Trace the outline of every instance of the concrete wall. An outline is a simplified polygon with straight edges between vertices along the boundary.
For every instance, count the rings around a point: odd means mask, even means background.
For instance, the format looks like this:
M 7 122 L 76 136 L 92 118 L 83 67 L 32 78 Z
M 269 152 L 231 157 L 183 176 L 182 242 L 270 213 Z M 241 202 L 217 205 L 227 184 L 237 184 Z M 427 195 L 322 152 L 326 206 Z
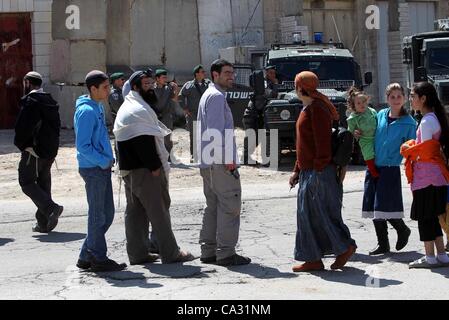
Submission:
M 63 82 L 67 84 L 79 84 L 84 82 L 85 76 L 88 72 L 94 69 L 102 70 L 106 71 L 106 45 L 107 23 L 107 4 L 105 0 L 59 0 L 53 2 L 52 9 L 52 34 L 54 42 L 52 44 L 52 50 L 51 79 L 54 82 Z M 80 10 L 80 30 L 69 30 L 66 26 L 66 20 L 68 16 L 65 9 L 70 5 L 77 5 Z
M 254 45 L 260 47 L 264 46 L 264 24 L 263 3 L 256 0 L 198 0 L 198 14 L 202 63 L 208 66 L 219 56 L 218 50 L 224 48 L 241 45 Z
M 43 76 L 46 84 L 50 79 L 50 46 L 52 41 L 51 34 L 51 29 L 52 17 L 51 12 L 52 0 L 2 0 L 0 3 L 0 12 L 4 13 L 15 12 L 32 12 L 32 38 L 33 60 L 33 68 Z
M 315 32 L 323 32 L 324 36 L 323 41 L 329 41 L 330 38 L 335 42 L 339 41 L 338 33 L 340 36 L 341 42 L 343 42 L 346 47 L 351 49 L 357 36 L 360 35 L 361 30 L 355 29 L 356 17 L 354 13 L 355 7 L 354 8 L 355 1 L 351 0 L 345 1 L 321 1 L 322 5 L 314 5 L 318 2 L 309 0 L 304 0 L 304 13 L 302 19 L 302 24 L 308 26 L 312 41 Z
M 53 2 L 52 10 L 53 18 L 52 34 L 54 39 L 59 39 L 82 40 L 86 39 L 97 40 L 103 40 L 106 38 L 107 28 L 107 4 L 106 0 L 58 0 Z M 80 9 L 80 30 L 70 30 L 64 26 L 68 15 L 66 12 L 66 8 L 70 5 L 77 5 Z
M 137 0 L 132 2 L 130 22 L 131 20 L 130 35 L 130 62 L 131 66 L 148 65 L 157 66 L 166 65 L 170 70 L 179 74 L 184 74 L 188 73 L 191 76 L 193 66 L 201 62 L 198 38 L 197 5 L 195 0 Z
M 263 7 L 264 13 L 264 28 L 265 44 L 268 45 L 275 43 L 280 43 L 281 41 L 280 27 L 280 23 L 279 19 L 281 15 L 281 9 L 278 1 L 274 0 L 264 0 L 263 3 L 264 9 Z
M 290 17 L 294 16 L 298 17 L 303 14 L 303 1 L 297 0 L 263 0 L 264 37 L 265 43 L 268 46 L 272 44 L 282 42 L 281 30 L 280 25 L 280 19 L 284 17 Z
M 132 0 L 122 0 L 118 1 L 110 0 L 107 4 L 107 15 L 108 19 L 106 40 L 107 52 L 107 65 L 117 66 L 130 65 L 130 60 L 131 31 L 130 27 L 131 19 L 131 10 Z

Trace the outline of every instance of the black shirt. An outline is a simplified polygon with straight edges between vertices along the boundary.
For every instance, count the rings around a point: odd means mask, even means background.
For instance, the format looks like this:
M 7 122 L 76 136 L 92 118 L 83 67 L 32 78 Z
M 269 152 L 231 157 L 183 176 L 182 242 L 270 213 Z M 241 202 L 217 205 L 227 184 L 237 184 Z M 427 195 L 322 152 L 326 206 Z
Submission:
M 120 170 L 124 170 L 128 171 L 145 168 L 151 171 L 155 171 L 161 168 L 162 164 L 156 149 L 155 137 L 146 135 L 144 136 L 139 136 L 123 142 L 118 142 L 119 164 Z
M 23 151 L 31 146 L 39 157 L 45 159 L 53 159 L 57 156 L 59 147 L 61 122 L 59 112 L 59 104 L 54 100 L 50 94 L 42 92 L 33 92 L 23 97 L 20 101 L 21 110 L 17 118 L 14 141 L 15 145 L 22 151 Z

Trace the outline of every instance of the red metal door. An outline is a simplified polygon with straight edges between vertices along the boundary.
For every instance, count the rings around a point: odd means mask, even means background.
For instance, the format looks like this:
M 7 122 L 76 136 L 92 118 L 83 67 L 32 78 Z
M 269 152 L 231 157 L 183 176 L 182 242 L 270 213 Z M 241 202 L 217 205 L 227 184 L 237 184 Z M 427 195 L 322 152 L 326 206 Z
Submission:
M 18 102 L 23 94 L 23 87 L 22 80 L 25 74 L 32 70 L 32 51 L 31 28 L 31 17 L 29 13 L 0 13 L 0 109 L 0 129 L 10 129 L 14 127 L 15 121 L 19 110 L 19 106 Z

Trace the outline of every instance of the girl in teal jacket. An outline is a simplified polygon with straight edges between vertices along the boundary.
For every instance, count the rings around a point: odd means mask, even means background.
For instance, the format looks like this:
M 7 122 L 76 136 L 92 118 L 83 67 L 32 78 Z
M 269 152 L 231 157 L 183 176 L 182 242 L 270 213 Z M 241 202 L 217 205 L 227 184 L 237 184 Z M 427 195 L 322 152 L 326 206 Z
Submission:
M 377 127 L 375 137 L 375 163 L 379 176 L 376 180 L 368 170 L 366 175 L 363 205 L 363 217 L 373 219 L 378 242 L 377 247 L 371 251 L 370 255 L 384 254 L 390 252 L 387 220 L 396 229 L 398 236 L 396 251 L 402 250 L 407 244 L 411 231 L 405 224 L 403 220 L 404 216 L 400 166 L 403 159 L 400 153 L 400 148 L 403 143 L 416 137 L 416 131 L 417 125 L 414 119 L 403 109 L 406 100 L 404 88 L 398 83 L 388 86 L 386 91 L 389 107 L 379 112 L 377 116 Z

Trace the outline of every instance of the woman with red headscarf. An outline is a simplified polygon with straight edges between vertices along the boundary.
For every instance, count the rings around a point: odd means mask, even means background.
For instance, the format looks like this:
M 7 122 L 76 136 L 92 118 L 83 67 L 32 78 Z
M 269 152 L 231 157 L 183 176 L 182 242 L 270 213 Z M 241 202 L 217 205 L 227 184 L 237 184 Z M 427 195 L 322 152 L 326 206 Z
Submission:
M 336 166 L 332 163 L 331 138 L 333 121 L 339 121 L 339 115 L 329 99 L 318 91 L 319 79 L 314 73 L 306 71 L 296 75 L 295 84 L 297 93 L 304 106 L 296 125 L 297 141 L 296 145 L 297 159 L 294 171 L 290 179 L 290 184 L 293 188 L 299 182 L 297 218 L 298 228 L 296 238 L 295 259 L 306 263 L 293 267 L 293 272 L 304 272 L 324 270 L 322 259 L 325 255 L 335 254 L 337 258 L 331 269 L 342 269 L 356 250 L 356 245 L 342 219 L 341 213 L 343 193 L 342 183 L 337 177 Z

